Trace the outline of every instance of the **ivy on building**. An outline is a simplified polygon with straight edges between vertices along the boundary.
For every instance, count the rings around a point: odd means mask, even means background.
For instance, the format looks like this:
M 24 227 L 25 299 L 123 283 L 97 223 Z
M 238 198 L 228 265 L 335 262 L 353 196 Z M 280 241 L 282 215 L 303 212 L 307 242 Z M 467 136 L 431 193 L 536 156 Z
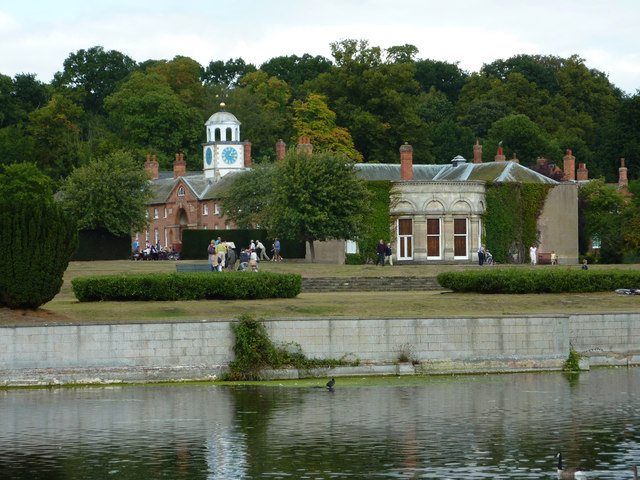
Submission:
M 358 245 L 359 254 L 352 259 L 348 259 L 348 263 L 356 263 L 361 264 L 366 262 L 368 258 L 375 258 L 376 254 L 376 249 L 380 239 L 386 243 L 390 241 L 391 235 L 390 227 L 391 219 L 389 214 L 390 206 L 390 192 L 391 181 L 370 181 L 366 182 L 366 188 L 370 193 L 371 213 L 366 220 L 367 226 L 367 233 L 357 241 Z
M 537 220 L 543 208 L 548 192 L 554 186 L 549 184 L 510 183 L 500 183 L 486 182 L 486 211 L 483 217 L 485 234 L 483 242 L 496 261 L 502 263 L 522 263 L 529 260 L 528 248 L 534 243 L 538 243 Z

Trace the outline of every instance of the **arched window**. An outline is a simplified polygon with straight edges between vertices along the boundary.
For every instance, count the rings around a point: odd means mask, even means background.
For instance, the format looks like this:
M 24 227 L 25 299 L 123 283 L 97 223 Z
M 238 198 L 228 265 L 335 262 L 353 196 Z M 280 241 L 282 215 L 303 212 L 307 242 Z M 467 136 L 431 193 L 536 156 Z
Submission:
M 185 192 L 184 187 L 180 186 L 178 192 L 178 196 L 185 196 Z

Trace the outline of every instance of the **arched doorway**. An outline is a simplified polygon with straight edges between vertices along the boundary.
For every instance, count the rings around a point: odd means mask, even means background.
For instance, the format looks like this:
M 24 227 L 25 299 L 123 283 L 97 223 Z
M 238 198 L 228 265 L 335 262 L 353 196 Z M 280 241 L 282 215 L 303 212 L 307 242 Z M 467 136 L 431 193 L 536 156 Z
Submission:
M 177 212 L 178 222 L 177 220 L 178 226 L 178 242 L 182 243 L 182 234 L 183 230 L 187 228 L 188 224 L 188 219 L 187 212 L 182 208 Z

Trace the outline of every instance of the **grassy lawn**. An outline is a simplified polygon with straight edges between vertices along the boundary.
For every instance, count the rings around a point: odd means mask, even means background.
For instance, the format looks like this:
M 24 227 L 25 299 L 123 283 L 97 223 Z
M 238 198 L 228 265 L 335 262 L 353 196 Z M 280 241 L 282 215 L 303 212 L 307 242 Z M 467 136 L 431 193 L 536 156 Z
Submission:
M 359 292 L 303 293 L 293 299 L 192 301 L 174 302 L 109 302 L 81 303 L 76 300 L 71 290 L 71 279 L 81 276 L 128 273 L 175 272 L 175 261 L 143 262 L 120 261 L 99 261 L 95 262 L 72 262 L 65 274 L 61 292 L 38 313 L 0 311 L 0 323 L 35 322 L 41 323 L 70 322 L 112 322 L 138 320 L 169 320 L 232 319 L 244 313 L 261 318 L 332 316 L 359 317 L 489 315 L 519 313 L 531 313 L 621 311 L 640 311 L 640 297 L 618 295 L 612 292 L 585 294 L 500 295 L 461 294 L 445 292 Z M 473 266 L 400 266 L 388 267 L 310 264 L 291 262 L 274 263 L 262 262 L 261 269 L 266 271 L 298 273 L 306 277 L 339 276 L 434 276 L 441 271 L 480 268 Z M 638 265 L 596 266 L 590 268 L 640 268 Z M 569 268 L 565 266 L 539 266 L 538 268 Z M 532 268 L 527 265 L 518 268 Z M 570 268 L 581 268 L 577 265 Z

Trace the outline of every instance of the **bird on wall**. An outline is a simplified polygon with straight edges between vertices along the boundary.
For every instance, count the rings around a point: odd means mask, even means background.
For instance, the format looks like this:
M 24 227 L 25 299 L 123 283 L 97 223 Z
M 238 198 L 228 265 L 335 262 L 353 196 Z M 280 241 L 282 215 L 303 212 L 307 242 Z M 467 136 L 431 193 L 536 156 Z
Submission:
M 333 378 L 331 378 L 331 380 L 327 382 L 326 387 L 331 390 L 335 384 L 335 379 Z
M 560 451 L 554 457 L 558 459 L 557 472 L 557 477 L 560 479 L 579 479 L 586 478 L 586 471 L 579 468 L 574 467 L 563 469 L 562 464 L 562 455 Z

